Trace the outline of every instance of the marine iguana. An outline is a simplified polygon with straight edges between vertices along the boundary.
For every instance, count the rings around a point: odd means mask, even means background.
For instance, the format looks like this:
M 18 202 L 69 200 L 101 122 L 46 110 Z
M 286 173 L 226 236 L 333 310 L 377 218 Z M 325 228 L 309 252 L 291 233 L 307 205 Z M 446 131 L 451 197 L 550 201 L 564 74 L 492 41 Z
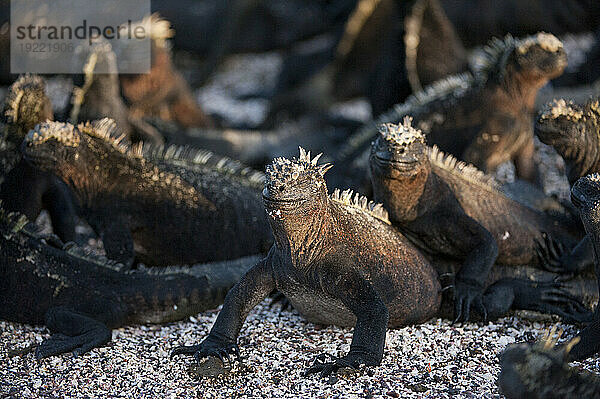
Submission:
M 368 145 L 376 135 L 376 125 L 389 122 L 398 123 L 407 115 L 413 116 L 416 124 L 427 136 L 429 144 L 439 145 L 440 149 L 473 164 L 486 172 L 491 172 L 504 161 L 514 160 L 519 177 L 531 180 L 534 176 L 533 151 L 533 136 L 534 102 L 538 90 L 551 79 L 561 74 L 567 63 L 566 56 L 560 41 L 551 34 L 539 33 L 537 35 L 516 39 L 509 35 L 502 40 L 494 38 L 479 55 L 473 67 L 474 71 L 449 77 L 433 84 L 408 98 L 406 102 L 379 116 L 374 123 L 368 123 L 349 139 L 347 145 L 341 148 L 338 160 L 344 164 L 356 164 L 354 174 L 367 170 Z
M 48 210 L 54 231 L 60 238 L 66 241 L 75 241 L 75 226 L 77 218 L 71 195 L 66 185 L 52 174 L 37 170 L 23 160 L 20 151 L 20 145 L 28 131 L 38 123 L 53 119 L 51 103 L 45 92 L 45 82 L 41 77 L 33 75 L 22 75 L 10 86 L 3 108 L 3 130 L 0 134 L 0 198 L 7 210 L 20 212 L 33 221 L 38 217 L 42 209 Z
M 550 337 L 546 337 L 537 343 L 532 345 L 523 343 L 510 345 L 500 356 L 501 371 L 498 380 L 501 393 L 509 399 L 539 398 L 548 399 L 567 399 L 594 398 L 600 396 L 600 377 L 596 374 L 574 367 L 569 366 L 569 351 L 580 340 L 576 338 L 563 346 L 555 346 L 555 340 Z
M 421 322 L 433 316 L 439 308 L 441 294 L 437 274 L 421 253 L 405 238 L 392 227 L 383 208 L 352 192 L 337 190 L 329 197 L 323 176 L 331 164 L 317 165 L 318 156 L 312 159 L 301 147 L 299 159 L 276 158 L 267 168 L 267 183 L 263 193 L 264 203 L 275 238 L 275 243 L 266 257 L 254 266 L 228 294 L 223 307 L 208 337 L 199 345 L 179 347 L 173 350 L 172 356 L 181 354 L 194 355 L 196 359 L 211 356 L 222 357 L 238 352 L 236 340 L 244 321 L 250 311 L 275 288 L 282 292 L 299 312 L 312 322 L 355 327 L 352 343 L 348 354 L 329 363 L 316 363 L 306 373 L 320 372 L 327 375 L 342 367 L 357 367 L 361 364 L 379 365 L 383 355 L 386 328 Z
M 188 264 L 231 259 L 267 252 L 273 241 L 267 219 L 260 202 L 260 192 L 264 179 L 264 175 L 227 158 L 223 158 L 206 151 L 174 146 L 168 148 L 143 144 L 131 146 L 124 142 L 124 137 L 115 135 L 115 122 L 106 118 L 101 120 L 76 126 L 66 123 L 42 123 L 27 135 L 22 148 L 25 159 L 40 169 L 54 173 L 70 186 L 82 210 L 82 215 L 101 237 L 109 258 L 130 266 L 135 258 L 149 266 L 163 266 L 173 264 Z
M 600 378 L 596 375 L 569 367 L 568 362 L 575 360 L 581 360 L 596 354 L 600 349 L 600 314 L 596 308 L 593 322 L 587 326 L 573 339 L 566 345 L 556 346 L 554 341 L 547 339 L 542 342 L 532 346 L 525 344 L 514 345 L 505 350 L 501 357 L 502 370 L 499 379 L 499 384 L 504 394 L 510 398 L 532 397 L 559 398 L 600 397 Z M 596 278 L 600 281 L 600 174 L 595 173 L 581 178 L 575 182 L 571 190 L 571 198 L 573 203 L 579 210 L 586 231 L 593 245 Z
M 140 118 L 130 114 L 129 110 L 121 95 L 116 55 L 108 42 L 98 42 L 90 47 L 83 69 L 83 83 L 81 87 L 74 87 L 73 91 L 70 118 L 72 122 L 93 120 L 108 117 L 116 121 L 120 134 L 124 135 L 130 140 L 152 142 L 156 144 L 162 144 L 164 140 L 158 131 Z
M 171 59 L 171 53 L 166 40 L 174 35 L 169 22 L 161 18 L 156 13 L 137 24 L 151 32 L 151 45 L 152 63 L 150 71 L 145 74 L 124 74 L 119 77 L 123 94 L 129 105 L 130 118 L 141 119 L 150 116 L 157 116 L 167 120 L 175 120 L 182 128 L 195 127 L 214 127 L 214 122 L 201 109 L 194 98 L 192 91 L 185 79 L 176 69 Z M 86 118 L 91 120 L 96 118 Z
M 506 265 L 526 265 L 535 266 L 539 261 L 536 251 L 541 243 L 545 243 L 545 235 L 549 235 L 566 247 L 574 246 L 578 237 L 548 216 L 513 201 L 500 192 L 493 179 L 471 166 L 461 162 L 437 149 L 428 147 L 422 132 L 412 126 L 410 117 L 406 117 L 400 125 L 386 124 L 380 126 L 380 136 L 373 142 L 370 157 L 370 169 L 375 200 L 382 203 L 390 215 L 391 222 L 417 246 L 429 254 L 463 260 L 463 265 L 456 274 L 454 287 L 455 297 L 455 321 L 468 320 L 471 305 L 482 314 L 486 314 L 482 296 L 491 268 L 496 262 Z
M 598 135 L 600 131 L 600 104 L 598 99 L 591 99 L 582 106 L 560 99 L 547 104 L 538 117 L 535 126 L 535 133 L 543 143 L 553 146 L 565 161 L 568 179 L 571 184 L 575 183 L 579 178 L 588 174 L 600 172 L 600 140 Z M 562 248 L 557 247 L 545 257 L 547 270 L 577 273 L 592 265 L 594 261 L 593 248 L 588 235 L 571 251 L 566 251 Z
M 77 356 L 111 341 L 111 329 L 130 324 L 165 323 L 180 320 L 203 311 L 214 308 L 220 304 L 229 290 L 247 270 L 246 266 L 254 257 L 214 264 L 198 265 L 182 268 L 167 268 L 157 272 L 138 270 L 125 273 L 117 271 L 119 265 L 101 256 L 86 254 L 84 250 L 74 245 L 63 246 L 55 240 L 46 240 L 37 234 L 36 229 L 23 215 L 7 212 L 0 207 L 0 319 L 23 323 L 46 325 L 52 333 L 51 337 L 43 341 L 36 349 L 37 359 L 72 351 Z
M 600 292 L 600 174 L 596 173 L 580 178 L 573 186 L 571 190 L 571 198 L 574 205 L 580 210 L 580 214 L 587 236 L 593 245 L 593 249 L 595 265 L 595 273 L 598 280 Z M 574 345 L 569 357 L 576 360 L 584 359 L 600 351 L 600 313 L 597 306 L 594 316 L 594 321 L 582 330 L 578 335 L 580 341 Z

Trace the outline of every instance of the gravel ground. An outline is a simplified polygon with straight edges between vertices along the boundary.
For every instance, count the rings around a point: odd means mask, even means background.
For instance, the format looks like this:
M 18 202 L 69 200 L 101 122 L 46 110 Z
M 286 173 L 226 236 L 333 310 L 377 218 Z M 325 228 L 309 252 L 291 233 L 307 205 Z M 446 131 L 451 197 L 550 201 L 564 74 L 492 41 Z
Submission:
M 182 357 L 169 361 L 169 350 L 175 346 L 195 344 L 205 337 L 216 317 L 217 311 L 205 312 L 181 322 L 163 326 L 138 326 L 114 330 L 111 344 L 77 358 L 66 355 L 37 362 L 31 352 L 14 354 L 50 336 L 45 328 L 0 321 L 0 398 L 113 397 L 223 398 L 230 397 L 343 397 L 462 398 L 501 397 L 495 384 L 499 370 L 497 356 L 509 343 L 534 340 L 554 325 L 564 332 L 563 337 L 571 337 L 578 331 L 575 327 L 556 323 L 559 319 L 528 312 L 520 312 L 494 322 L 451 326 L 448 320 L 435 319 L 421 325 L 388 331 L 385 355 L 381 366 L 322 379 L 300 375 L 319 353 L 340 356 L 350 348 L 352 329 L 318 326 L 307 322 L 295 311 L 280 312 L 278 305 L 270 308 L 266 300 L 249 315 L 240 336 L 242 363 L 234 363 L 227 373 L 213 377 L 199 377 L 198 368 L 190 358 Z M 239 100 L 239 96 L 273 87 L 275 74 L 282 64 L 278 54 L 232 57 L 225 66 L 225 72 L 217 75 L 196 94 L 206 110 L 236 124 L 258 125 L 268 110 L 265 100 Z M 564 165 L 551 148 L 537 142 L 536 160 L 544 166 L 544 188 L 547 193 L 568 199 L 568 185 L 564 176 Z M 66 105 L 64 82 L 51 80 L 48 87 L 59 107 Z M 573 365 L 600 373 L 600 358 L 596 357 Z M 359 100 L 347 105 L 352 113 L 370 112 Z M 498 175 L 503 180 L 512 180 L 512 165 L 505 165 Z M 101 243 L 91 241 L 90 248 L 101 249 Z M 346 107 L 340 106 L 335 111 L 343 113 Z
M 164 326 L 130 327 L 114 330 L 111 344 L 77 358 L 66 355 L 37 362 L 32 353 L 8 358 L 7 352 L 26 347 L 49 336 L 44 329 L 0 321 L 0 397 L 153 397 L 188 398 L 268 397 L 275 398 L 316 397 L 365 398 L 370 397 L 435 398 L 461 398 L 500 397 L 496 384 L 499 368 L 496 356 L 510 343 L 533 340 L 554 324 L 550 317 L 521 312 L 519 316 L 506 317 L 493 323 L 468 323 L 463 326 L 451 326 L 447 320 L 435 319 L 421 325 L 388 331 L 383 365 L 324 379 L 300 375 L 318 354 L 341 355 L 349 349 L 352 329 L 319 326 L 306 322 L 296 311 L 280 313 L 278 305 L 270 308 L 266 300 L 250 314 L 240 335 L 242 363 L 235 363 L 229 372 L 213 377 L 200 378 L 191 358 L 185 357 L 169 360 L 169 350 L 178 345 L 189 345 L 199 342 L 208 332 L 217 315 L 217 311 L 205 312 L 184 322 Z M 578 365 L 589 370 L 600 372 L 600 358 L 592 358 Z M 567 337 L 577 332 L 573 327 L 557 324 Z

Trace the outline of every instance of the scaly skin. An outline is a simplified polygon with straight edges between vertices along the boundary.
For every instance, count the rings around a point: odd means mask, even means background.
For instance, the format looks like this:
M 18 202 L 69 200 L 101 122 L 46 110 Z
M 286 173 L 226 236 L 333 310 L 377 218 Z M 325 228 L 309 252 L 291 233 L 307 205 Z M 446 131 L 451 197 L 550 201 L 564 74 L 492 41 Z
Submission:
M 386 124 L 380 127 L 380 135 L 373 143 L 370 158 L 370 165 L 373 188 L 376 200 L 382 203 L 389 213 L 392 224 L 428 254 L 462 260 L 463 265 L 457 273 L 454 286 L 456 320 L 467 320 L 472 305 L 482 314 L 486 314 L 483 295 L 490 270 L 495 263 L 518 266 L 523 265 L 535 266 L 540 264 L 537 252 L 541 244 L 546 244 L 546 236 L 550 235 L 564 247 L 574 246 L 578 237 L 564 228 L 548 216 L 513 201 L 497 190 L 492 179 L 476 169 L 427 146 L 421 131 L 412 127 L 411 120 L 407 117 L 401 125 Z
M 593 246 L 594 261 L 596 277 L 600 283 L 600 174 L 593 174 L 580 178 L 573 186 L 571 192 L 571 198 L 574 205 L 579 209 L 581 218 L 588 237 Z M 570 358 L 577 360 L 585 359 L 600 351 L 600 314 L 597 307 L 593 322 L 579 333 L 580 341 L 574 345 L 572 350 L 569 354 Z
M 37 124 L 53 118 L 51 102 L 45 93 L 45 82 L 41 77 L 33 75 L 22 75 L 10 87 L 3 109 L 3 132 L 0 132 L 0 198 L 7 210 L 22 213 L 31 220 L 35 220 L 43 209 L 48 210 L 54 230 L 59 237 L 66 241 L 75 241 L 75 224 L 77 219 L 72 200 L 71 194 L 65 184 L 52 174 L 35 169 L 23 160 L 19 150 L 20 145 L 28 131 Z
M 537 91 L 551 79 L 561 74 L 568 63 L 560 41 L 550 34 L 540 33 L 534 36 L 518 39 L 508 36 L 503 40 L 494 39 L 476 58 L 475 72 L 458 75 L 437 82 L 410 97 L 405 103 L 397 105 L 390 111 L 378 117 L 375 122 L 366 125 L 350 138 L 348 144 L 340 150 L 339 160 L 345 164 L 355 164 L 352 175 L 366 171 L 366 157 L 359 156 L 368 152 L 368 144 L 376 135 L 376 124 L 391 122 L 398 123 L 407 115 L 414 117 L 416 126 L 426 134 L 429 143 L 437 145 L 440 149 L 476 166 L 486 172 L 492 172 L 503 162 L 511 160 L 515 162 L 519 177 L 530 180 L 535 178 L 535 169 L 532 157 L 533 149 L 533 132 L 534 104 Z
M 514 344 L 509 346 L 500 356 L 501 371 L 498 380 L 498 384 L 502 393 L 509 399 L 570 399 L 593 398 L 600 396 L 600 378 L 596 374 L 586 371 L 582 371 L 568 365 L 569 350 L 576 341 L 571 342 L 565 346 L 554 346 L 555 342 L 551 339 L 546 339 L 533 345 L 523 344 Z
M 282 292 L 299 312 L 312 322 L 355 327 L 352 343 L 348 354 L 329 363 L 316 363 L 307 373 L 320 372 L 323 377 L 342 367 L 357 367 L 362 364 L 379 365 L 383 355 L 386 328 L 422 322 L 434 316 L 440 304 L 440 286 L 435 272 L 431 266 L 410 242 L 390 226 L 380 205 L 375 205 L 357 195 L 353 199 L 351 192 L 328 194 L 323 175 L 331 165 L 317 165 L 318 155 L 314 160 L 301 148 L 299 159 L 276 158 L 267 170 L 268 180 L 262 195 L 276 241 L 267 257 L 253 267 L 240 282 L 228 294 L 223 308 L 208 337 L 199 345 L 177 348 L 171 353 L 193 355 L 198 359 L 209 356 L 221 357 L 237 351 L 237 338 L 244 321 L 250 311 L 275 288 Z
M 239 258 L 243 256 L 266 253 L 273 240 L 265 214 L 260 203 L 260 190 L 265 176 L 229 159 L 218 157 L 209 152 L 176 147 L 167 148 L 142 145 L 130 147 L 114 136 L 115 126 L 112 120 L 104 119 L 76 127 L 69 124 L 53 123 L 41 124 L 29 133 L 23 145 L 23 152 L 26 160 L 41 169 L 55 174 L 69 185 L 78 200 L 84 217 L 102 238 L 108 257 L 129 266 L 133 264 L 134 258 L 150 266 L 162 266 L 176 264 L 190 264 Z
M 600 396 L 600 378 L 594 374 L 569 367 L 568 362 L 574 360 L 581 360 L 596 354 L 600 349 L 600 315 L 597 308 L 592 323 L 586 327 L 570 342 L 565 346 L 555 346 L 555 342 L 550 340 L 531 346 L 526 344 L 512 345 L 501 356 L 502 370 L 499 379 L 499 384 L 503 393 L 509 398 L 583 398 Z M 576 181 L 571 190 L 572 203 L 579 209 L 583 224 L 593 246 L 596 279 L 600 280 L 600 174 L 591 174 Z
M 118 271 L 121 266 L 101 257 L 88 255 L 81 249 L 71 245 L 62 247 L 62 243 L 40 237 L 24 216 L 6 212 L 0 208 L 0 319 L 24 323 L 47 325 L 53 335 L 41 343 L 36 350 L 37 357 L 42 358 L 72 351 L 76 356 L 102 345 L 111 340 L 111 329 L 131 324 L 164 323 L 179 320 L 217 306 L 222 302 L 227 292 L 244 274 L 251 259 L 214 265 L 199 265 L 183 269 L 166 269 L 158 273 L 142 270 L 125 273 Z
M 599 137 L 600 129 L 600 105 L 597 99 L 590 99 L 586 104 L 582 106 L 560 99 L 546 105 L 535 124 L 535 132 L 539 139 L 546 144 L 553 146 L 566 162 L 568 180 L 573 185 L 580 177 L 590 174 L 600 172 L 600 141 Z M 588 235 L 571 252 L 562 251 L 553 256 L 546 258 L 548 270 L 577 273 L 588 268 L 594 263 L 593 248 Z

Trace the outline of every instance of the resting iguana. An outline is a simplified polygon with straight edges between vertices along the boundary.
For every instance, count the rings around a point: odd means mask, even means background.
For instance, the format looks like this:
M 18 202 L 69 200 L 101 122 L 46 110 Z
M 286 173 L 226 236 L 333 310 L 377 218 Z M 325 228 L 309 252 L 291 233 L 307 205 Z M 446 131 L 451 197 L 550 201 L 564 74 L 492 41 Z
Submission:
M 373 142 L 370 157 L 370 167 L 374 196 L 388 210 L 392 224 L 427 253 L 463 261 L 463 265 L 457 273 L 454 286 L 455 294 L 455 315 L 457 320 L 468 319 L 470 308 L 473 304 L 480 313 L 485 314 L 482 296 L 492 267 L 496 262 L 506 265 L 527 265 L 534 266 L 540 262 L 536 252 L 541 244 L 546 242 L 545 235 L 549 235 L 566 247 L 574 246 L 578 239 L 576 231 L 569 231 L 549 216 L 513 201 L 500 192 L 494 180 L 471 166 L 463 163 L 437 149 L 428 147 L 422 132 L 412 126 L 410 118 L 406 117 L 400 125 L 387 124 L 380 126 L 380 136 Z
M 569 366 L 569 352 L 578 339 L 578 337 L 563 346 L 555 346 L 555 341 L 550 336 L 533 345 L 523 343 L 510 345 L 500 356 L 501 371 L 498 380 L 501 393 L 509 399 L 568 399 L 595 398 L 600 396 L 600 377 L 594 373 Z
M 511 160 L 515 162 L 519 177 L 531 180 L 535 174 L 533 159 L 533 136 L 534 104 L 537 91 L 551 79 L 561 74 L 568 62 L 561 42 L 551 34 L 539 33 L 533 36 L 518 39 L 508 36 L 502 40 L 494 39 L 479 54 L 471 72 L 446 78 L 435 83 L 409 97 L 405 103 L 396 105 L 393 109 L 379 116 L 374 122 L 368 123 L 349 139 L 347 145 L 341 148 L 338 159 L 342 164 L 355 165 L 351 173 L 355 175 L 365 170 L 369 144 L 376 136 L 376 125 L 389 122 L 398 123 L 407 115 L 414 117 L 415 125 L 425 133 L 430 144 L 438 146 L 444 151 L 473 164 L 486 172 L 494 171 L 501 163 Z
M 184 268 L 173 267 L 154 272 L 148 269 L 124 273 L 119 271 L 120 265 L 99 256 L 87 254 L 80 248 L 73 245 L 62 246 L 56 239 L 48 240 L 37 234 L 36 229 L 24 216 L 14 213 L 8 213 L 0 207 L 0 319 L 22 323 L 45 324 L 53 334 L 36 348 L 36 357 L 42 358 L 71 351 L 77 356 L 111 340 L 111 329 L 130 324 L 165 323 L 183 319 L 199 312 L 214 308 L 222 302 L 227 292 L 247 270 L 247 263 L 255 259 L 250 257 L 234 261 L 192 266 Z
M 565 345 L 555 346 L 556 342 L 549 339 L 534 345 L 523 344 L 513 345 L 506 349 L 501 356 L 501 372 L 498 382 L 503 393 L 509 398 L 539 397 L 544 398 L 576 398 L 600 396 L 600 379 L 597 375 L 570 367 L 568 363 L 574 360 L 582 360 L 596 354 L 600 349 L 600 314 L 597 307 L 593 321 L 587 326 L 573 339 Z M 574 205 L 579 209 L 583 224 L 593 246 L 596 278 L 600 281 L 600 174 L 595 173 L 581 178 L 572 186 L 571 198 Z
M 75 226 L 77 219 L 70 192 L 64 183 L 51 174 L 35 169 L 23 160 L 20 151 L 20 145 L 28 131 L 33 128 L 36 124 L 53 119 L 52 106 L 50 101 L 45 92 L 45 82 L 41 77 L 33 75 L 22 75 L 10 87 L 4 104 L 3 115 L 4 125 L 0 134 L 0 198 L 7 210 L 21 212 L 31 220 L 35 220 L 39 215 L 42 209 L 48 209 L 54 231 L 60 238 L 66 241 L 75 241 Z
M 592 99 L 582 106 L 560 99 L 546 105 L 535 124 L 535 133 L 543 143 L 553 146 L 563 158 L 566 164 L 568 180 L 571 184 L 575 183 L 579 178 L 588 174 L 600 172 L 600 141 L 599 137 L 600 129 L 600 105 L 597 99 Z M 549 270 L 554 271 L 577 273 L 591 266 L 594 261 L 593 248 L 588 235 L 571 251 L 555 251 L 546 258 L 546 266 Z
M 187 264 L 232 259 L 266 252 L 272 243 L 272 237 L 266 216 L 259 201 L 264 175 L 227 158 L 218 157 L 209 152 L 180 147 L 164 147 L 140 144 L 133 147 L 125 143 L 123 137 L 115 136 L 115 124 L 110 118 L 76 126 L 57 122 L 40 124 L 28 134 L 23 144 L 23 152 L 26 160 L 38 168 L 55 174 L 70 186 L 82 210 L 82 215 L 101 237 L 109 258 L 130 266 L 136 258 L 148 266 L 161 266 L 173 264 Z
M 222 357 L 237 351 L 237 337 L 248 313 L 275 288 L 281 291 L 298 311 L 313 322 L 355 327 L 352 343 L 348 354 L 329 363 L 315 364 L 308 372 L 320 372 L 325 376 L 341 367 L 357 367 L 361 364 L 378 365 L 382 360 L 386 328 L 422 322 L 433 316 L 437 312 L 441 299 L 440 286 L 435 271 L 414 246 L 391 226 L 383 209 L 357 194 L 336 191 L 329 197 L 323 175 L 332 165 L 317 165 L 318 156 L 313 159 L 302 148 L 298 159 L 277 158 L 267 169 L 267 183 L 263 193 L 263 200 L 276 241 L 266 258 L 256 264 L 230 292 L 208 337 L 199 345 L 176 348 L 171 355 L 191 354 L 198 358 L 212 356 Z

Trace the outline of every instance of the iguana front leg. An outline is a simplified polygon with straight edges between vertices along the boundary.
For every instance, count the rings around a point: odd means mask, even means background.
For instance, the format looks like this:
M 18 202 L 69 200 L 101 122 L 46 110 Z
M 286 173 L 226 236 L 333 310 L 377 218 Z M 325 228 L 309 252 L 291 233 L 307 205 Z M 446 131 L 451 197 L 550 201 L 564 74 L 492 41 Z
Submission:
M 124 265 L 126 269 L 130 268 L 134 263 L 135 258 L 134 243 L 131 231 L 127 224 L 113 216 L 106 216 L 96 223 L 89 221 L 101 237 L 108 258 Z
M 352 341 L 348 354 L 329 362 L 321 362 L 318 357 L 313 366 L 308 369 L 305 374 L 319 373 L 324 377 L 344 367 L 358 368 L 362 365 L 370 365 L 375 366 L 380 364 L 382 360 L 389 314 L 386 306 L 371 284 L 352 267 L 347 265 L 342 268 L 334 268 L 338 270 L 323 270 L 323 274 L 320 279 L 321 287 L 324 291 L 340 300 L 357 318 Z
M 193 355 L 197 361 L 203 358 L 211 356 L 217 357 L 223 361 L 223 357 L 227 357 L 231 354 L 238 354 L 237 339 L 242 326 L 249 312 L 275 288 L 275 282 L 272 272 L 273 247 L 268 256 L 253 267 L 246 274 L 227 294 L 221 311 L 207 338 L 198 345 L 177 347 L 171 353 L 171 358 L 180 354 Z
M 475 306 L 485 319 L 487 314 L 482 298 L 488 275 L 498 256 L 498 246 L 492 234 L 480 224 L 463 212 L 454 211 L 445 217 L 439 218 L 440 215 L 431 215 L 439 219 L 430 226 L 437 226 L 435 233 L 443 237 L 443 241 L 464 258 L 463 264 L 455 276 L 454 289 L 454 306 L 455 316 L 454 323 L 469 321 L 471 307 Z

